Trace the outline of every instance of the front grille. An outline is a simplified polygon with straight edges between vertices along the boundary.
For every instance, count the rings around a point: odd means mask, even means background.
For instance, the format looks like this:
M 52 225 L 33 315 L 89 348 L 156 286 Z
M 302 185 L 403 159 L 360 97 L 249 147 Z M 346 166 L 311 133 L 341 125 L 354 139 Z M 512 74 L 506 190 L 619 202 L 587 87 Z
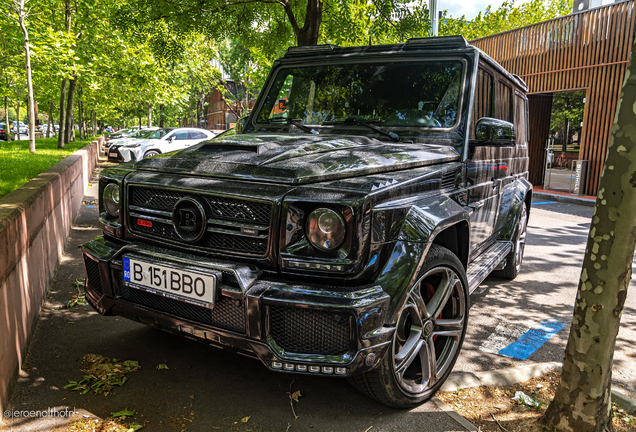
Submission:
M 136 207 L 132 211 L 130 230 L 135 233 L 152 238 L 163 239 L 181 243 L 182 241 L 175 231 L 171 218 L 167 213 L 172 214 L 174 207 L 179 200 L 187 196 L 203 199 L 208 205 L 208 217 L 214 220 L 215 231 L 207 231 L 199 241 L 187 244 L 204 250 L 215 251 L 227 251 L 264 256 L 268 251 L 270 220 L 272 212 L 272 203 L 251 201 L 247 199 L 222 197 L 194 192 L 189 192 L 158 189 L 131 185 L 128 189 L 129 193 L 129 205 Z M 241 234 L 241 228 L 235 222 L 248 224 L 259 232 L 260 237 L 250 237 Z M 143 218 L 147 215 L 152 221 L 152 226 L 139 225 L 138 220 Z M 150 210 L 166 212 L 159 217 Z
M 99 270 L 99 266 L 98 262 L 89 258 L 85 254 L 84 259 L 88 282 L 88 286 L 100 295 L 103 295 L 103 290 Z
M 215 327 L 244 334 L 245 332 L 245 313 L 244 302 L 233 298 L 222 296 L 218 298 L 216 303 L 212 309 L 190 304 L 180 301 L 167 298 L 126 286 L 120 281 L 120 292 L 121 298 L 152 309 Z
M 350 349 L 350 340 L 351 324 L 349 315 L 303 308 L 280 306 L 269 306 L 269 334 L 281 348 L 290 353 L 324 354 L 331 355 L 343 354 Z
M 182 198 L 189 196 L 200 196 L 206 200 L 210 207 L 211 211 L 210 217 L 221 220 L 244 222 L 265 225 L 269 225 L 271 210 L 271 203 L 265 203 L 257 202 L 236 198 L 230 198 L 206 195 L 200 195 L 195 193 L 139 187 L 130 187 L 131 196 L 130 199 L 130 204 L 136 206 L 172 212 L 174 205 Z

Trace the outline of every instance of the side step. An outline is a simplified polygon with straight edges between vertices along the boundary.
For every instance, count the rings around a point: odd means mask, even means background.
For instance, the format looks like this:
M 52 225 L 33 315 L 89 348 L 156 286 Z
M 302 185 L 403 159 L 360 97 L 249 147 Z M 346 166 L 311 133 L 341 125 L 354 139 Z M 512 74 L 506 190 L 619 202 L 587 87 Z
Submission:
M 480 284 L 501 262 L 513 248 L 512 242 L 508 241 L 496 242 L 468 265 L 467 272 L 467 276 L 469 288 L 469 293 L 472 293 Z

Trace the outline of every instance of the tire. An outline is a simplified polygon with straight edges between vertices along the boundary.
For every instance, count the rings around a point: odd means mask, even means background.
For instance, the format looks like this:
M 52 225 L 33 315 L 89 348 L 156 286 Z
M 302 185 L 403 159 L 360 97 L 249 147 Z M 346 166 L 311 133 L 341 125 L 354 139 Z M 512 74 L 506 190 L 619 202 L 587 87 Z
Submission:
M 525 201 L 522 205 L 520 216 L 513 237 L 513 250 L 506 256 L 506 266 L 501 270 L 492 271 L 494 276 L 510 280 L 515 279 L 519 274 L 523 258 L 527 234 L 527 207 Z
M 397 323 L 391 346 L 377 368 L 371 371 L 349 378 L 350 383 L 360 391 L 386 405 L 396 408 L 410 408 L 429 400 L 442 385 L 450 373 L 460 352 L 467 328 L 469 305 L 468 286 L 464 268 L 458 258 L 446 248 L 432 244 L 418 280 L 411 289 L 404 305 L 398 314 Z
M 157 155 L 160 154 L 158 151 L 154 150 L 149 150 L 144 154 L 144 158 L 152 157 Z

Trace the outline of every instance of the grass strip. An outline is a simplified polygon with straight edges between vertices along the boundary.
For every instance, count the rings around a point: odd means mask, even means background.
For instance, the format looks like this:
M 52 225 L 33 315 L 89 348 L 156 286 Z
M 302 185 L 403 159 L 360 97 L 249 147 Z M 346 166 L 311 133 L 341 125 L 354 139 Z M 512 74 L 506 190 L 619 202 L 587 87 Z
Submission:
M 57 149 L 57 137 L 36 139 L 36 154 L 29 153 L 29 140 L 5 142 L 0 140 L 0 199 L 20 187 L 38 175 L 51 167 L 77 150 L 89 144 L 94 138 L 80 140 L 67 144 L 63 150 Z

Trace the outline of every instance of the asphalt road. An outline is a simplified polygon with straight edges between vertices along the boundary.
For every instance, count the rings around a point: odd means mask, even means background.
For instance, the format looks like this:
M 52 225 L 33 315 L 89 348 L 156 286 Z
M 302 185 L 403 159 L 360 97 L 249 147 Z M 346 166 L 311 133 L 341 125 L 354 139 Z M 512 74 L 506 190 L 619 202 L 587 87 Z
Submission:
M 137 410 L 135 420 L 146 425 L 147 431 L 203 431 L 218 430 L 245 431 L 444 431 L 463 430 L 433 404 L 428 403 L 412 410 L 401 411 L 390 409 L 358 393 L 343 379 L 303 376 L 297 377 L 269 371 L 257 361 L 213 348 L 120 318 L 99 316 L 87 306 L 56 310 L 76 292 L 72 282 L 85 278 L 78 245 L 100 234 L 96 226 L 97 210 L 94 202 L 97 183 L 94 178 L 84 205 L 73 229 L 63 262 L 47 300 L 10 405 L 11 409 L 42 409 L 59 406 L 82 408 L 102 417 L 125 408 Z M 455 367 L 456 371 L 479 371 L 543 361 L 561 361 L 569 328 L 568 324 L 526 360 L 518 360 L 492 352 L 492 341 L 501 341 L 496 328 L 532 329 L 547 318 L 569 324 L 592 207 L 558 204 L 536 204 L 531 212 L 526 255 L 521 273 L 514 282 L 488 278 L 471 298 L 469 329 L 463 351 Z M 143 369 L 128 375 L 130 381 L 107 396 L 83 395 L 63 389 L 68 381 L 82 379 L 79 362 L 88 353 L 139 361 Z M 636 378 L 634 370 L 636 349 L 632 343 L 636 330 L 636 291 L 631 287 L 624 312 L 615 355 L 614 372 L 615 385 L 628 387 L 634 397 Z M 17 419 L 11 423 L 10 430 L 37 430 L 28 419 Z M 294 421 L 289 398 L 290 388 L 303 394 L 294 406 L 298 419 Z M 167 364 L 169 369 L 156 370 L 158 364 Z M 247 423 L 240 421 L 249 415 Z
M 514 281 L 508 281 L 491 277 L 486 280 L 471 297 L 470 324 L 462 352 L 454 370 L 471 371 L 480 371 L 546 361 L 562 361 L 569 331 L 572 312 L 593 208 L 571 204 L 551 203 L 545 198 L 533 200 L 541 204 L 533 205 L 530 216 L 527 245 L 521 273 Z M 632 397 L 636 397 L 636 337 L 636 289 L 632 280 L 623 313 L 614 356 L 613 380 L 615 387 Z M 565 327 L 524 361 L 485 351 L 505 335 L 498 329 L 520 326 L 522 330 L 535 328 L 544 320 L 556 321 L 566 323 Z

